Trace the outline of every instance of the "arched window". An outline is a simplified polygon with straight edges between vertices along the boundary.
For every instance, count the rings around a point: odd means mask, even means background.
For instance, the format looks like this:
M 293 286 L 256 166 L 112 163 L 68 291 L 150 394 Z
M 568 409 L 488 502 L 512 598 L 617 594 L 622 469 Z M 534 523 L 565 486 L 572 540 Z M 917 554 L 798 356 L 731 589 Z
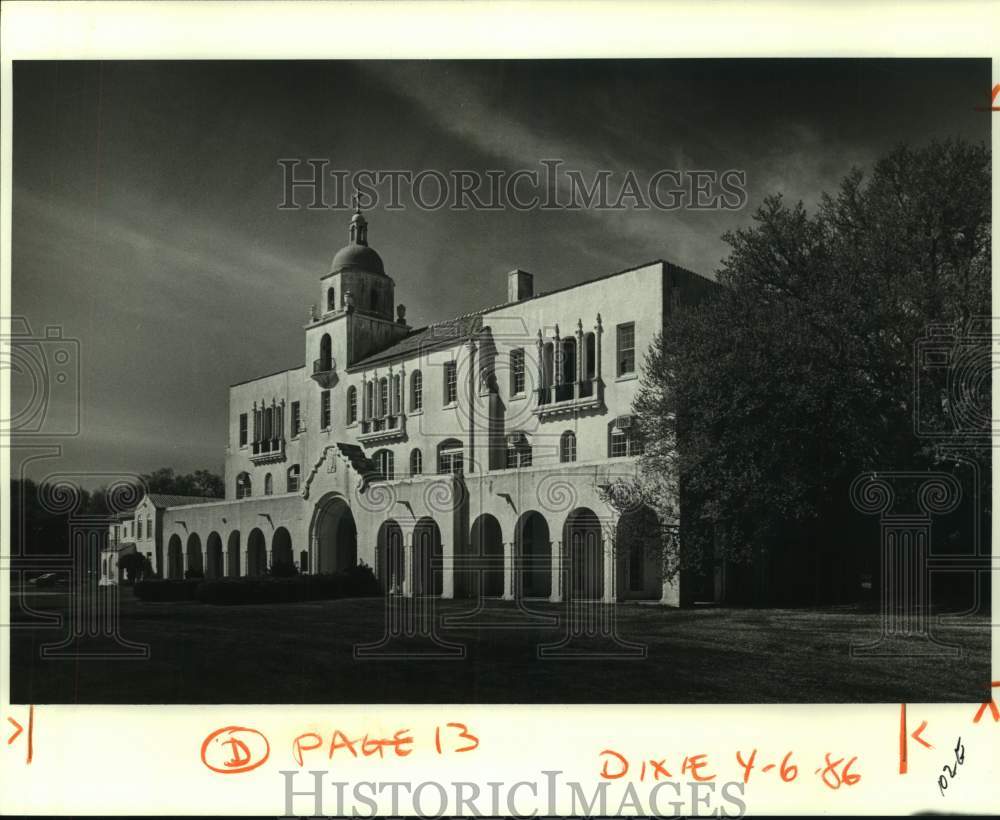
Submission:
M 336 310 L 335 288 L 331 286 L 327 291 L 327 308 L 326 308 L 328 312 Z
M 555 363 L 554 346 L 552 342 L 548 342 L 543 345 L 541 353 L 541 360 L 539 363 L 539 404 L 546 404 L 550 402 L 552 398 L 552 387 L 554 383 Z
M 401 388 L 401 376 L 398 374 L 393 377 L 393 380 L 390 412 L 393 416 L 402 413 Z
M 374 417 L 375 413 L 374 402 L 374 381 L 366 381 L 365 386 L 365 417 L 366 419 Z
M 300 483 L 300 465 L 296 464 L 289 467 L 287 473 L 287 492 L 298 492 Z
M 324 334 L 321 339 L 320 346 L 320 352 L 318 368 L 321 373 L 332 369 L 332 344 L 330 334 Z
M 464 452 L 462 444 L 458 439 L 447 439 L 438 446 L 438 474 L 462 474 L 464 467 Z
M 582 355 L 583 359 L 583 381 L 581 384 L 581 397 L 588 397 L 593 395 L 593 382 L 596 376 L 596 341 L 594 332 L 589 332 L 584 335 Z
M 272 495 L 273 489 L 272 477 L 271 473 L 267 473 L 264 478 L 264 495 Z
M 411 451 L 410 460 L 410 471 L 411 475 L 421 475 L 423 471 L 422 466 L 422 452 L 418 447 Z
M 250 475 L 245 472 L 241 472 L 236 479 L 236 498 L 238 499 L 250 497 L 252 491 L 252 487 Z
M 357 390 L 355 386 L 349 386 L 347 393 L 347 424 L 354 424 L 357 420 Z
M 413 412 L 422 410 L 422 374 L 420 370 L 413 371 L 410 381 L 411 387 L 410 410 Z
M 532 462 L 532 450 L 526 436 L 521 432 L 510 433 L 507 440 L 506 463 L 507 468 L 514 468 L 531 466 Z
M 389 396 L 388 378 L 384 377 L 379 380 L 379 391 L 378 404 L 379 402 L 377 417 L 381 418 L 389 414 L 388 402 Z
M 577 445 L 575 433 L 571 431 L 565 431 L 562 435 L 560 441 L 560 461 L 563 463 L 575 462 L 577 457 L 576 451 Z
M 377 468 L 380 480 L 394 480 L 394 453 L 390 450 L 384 449 L 378 451 L 372 456 Z

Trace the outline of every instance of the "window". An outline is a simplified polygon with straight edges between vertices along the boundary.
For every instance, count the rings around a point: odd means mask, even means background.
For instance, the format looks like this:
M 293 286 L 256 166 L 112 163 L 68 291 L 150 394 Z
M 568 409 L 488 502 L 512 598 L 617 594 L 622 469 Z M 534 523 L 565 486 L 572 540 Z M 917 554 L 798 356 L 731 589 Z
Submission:
M 633 418 L 629 416 L 618 416 L 609 427 L 609 457 L 617 457 L 636 456 L 642 454 L 642 445 Z
M 415 370 L 411 377 L 411 412 L 422 411 L 422 375 L 420 370 Z
M 329 287 L 327 291 L 327 312 L 336 310 L 335 287 Z
M 635 373 L 635 327 L 634 322 L 617 325 L 617 375 L 620 376 Z
M 410 459 L 410 471 L 411 475 L 422 475 L 422 453 L 420 449 L 415 449 L 411 452 Z
M 236 481 L 236 498 L 238 499 L 250 497 L 252 489 L 251 480 L 249 474 L 245 472 L 238 474 Z
M 146 522 L 146 526 L 147 538 L 152 538 L 153 534 L 152 519 L 147 516 Z
M 373 459 L 377 467 L 380 480 L 394 480 L 394 452 L 384 449 L 374 453 Z
M 389 410 L 390 414 L 395 415 L 402 413 L 401 386 L 401 376 L 397 374 L 393 378 L 391 405 Z
M 519 348 L 510 351 L 509 357 L 510 369 L 510 389 L 511 395 L 516 395 L 523 394 L 525 390 L 525 361 L 523 348 Z
M 444 402 L 446 406 L 457 402 L 457 365 L 455 361 L 445 363 L 445 393 Z
M 292 437 L 297 436 L 302 431 L 301 422 L 301 416 L 300 401 L 295 401 L 291 403 L 291 417 L 290 424 Z
M 379 403 L 377 417 L 381 418 L 389 414 L 388 400 L 389 396 L 388 379 L 384 377 L 379 380 Z
M 137 531 L 136 538 L 141 540 L 143 531 L 142 528 L 142 520 L 137 520 Z
M 324 390 L 321 394 L 320 423 L 321 429 L 329 429 L 331 425 L 331 395 L 330 390 Z
M 248 442 L 248 413 L 242 413 L 239 417 L 239 447 L 245 447 Z
M 461 474 L 463 471 L 463 450 L 461 442 L 456 439 L 449 439 L 439 445 L 438 452 L 438 474 Z
M 300 465 L 296 464 L 289 467 L 287 473 L 287 492 L 291 493 L 299 491 L 300 479 Z
M 354 424 L 357 420 L 357 390 L 355 386 L 348 387 L 347 396 L 347 424 Z
M 560 462 L 565 463 L 576 462 L 576 451 L 577 445 L 575 433 L 571 431 L 567 431 L 562 434 L 560 441 Z
M 319 372 L 325 372 L 332 369 L 332 344 L 330 334 L 324 334 L 321 339 L 319 348 L 320 354 L 319 359 L 316 365 L 315 370 Z
M 509 441 L 506 453 L 506 464 L 507 468 L 515 468 L 532 466 L 532 451 L 530 445 L 522 434 L 519 438 Z
M 374 381 L 366 381 L 365 386 L 365 406 L 364 415 L 366 419 L 372 418 L 374 415 Z
M 264 495 L 268 496 L 273 494 L 273 488 L 272 477 L 271 473 L 267 473 L 264 478 Z

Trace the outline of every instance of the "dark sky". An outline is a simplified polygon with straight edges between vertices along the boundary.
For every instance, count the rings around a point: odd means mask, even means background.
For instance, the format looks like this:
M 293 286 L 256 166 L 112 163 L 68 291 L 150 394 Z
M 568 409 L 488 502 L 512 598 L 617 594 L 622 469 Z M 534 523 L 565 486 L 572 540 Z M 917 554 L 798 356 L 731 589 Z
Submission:
M 283 191 L 279 157 L 325 158 L 338 169 L 540 170 L 540 159 L 558 158 L 588 176 L 601 168 L 646 179 L 659 169 L 746 170 L 749 202 L 741 211 L 426 211 L 413 207 L 369 212 L 370 243 L 381 253 L 411 325 L 418 326 L 503 301 L 506 271 L 517 266 L 535 273 L 536 289 L 547 290 L 662 257 L 710 276 L 726 253 L 721 233 L 747 224 L 764 195 L 779 192 L 810 207 L 854 165 L 864 167 L 902 141 L 916 146 L 949 135 L 988 143 L 990 116 L 972 110 L 983 103 L 991 85 L 989 61 L 754 60 L 403 62 L 187 62 L 19 63 L 14 64 L 12 288 L 13 314 L 27 317 L 36 335 L 47 325 L 59 325 L 81 345 L 82 433 L 64 443 L 63 469 L 145 471 L 161 466 L 221 469 L 225 457 L 227 385 L 304 362 L 303 323 L 333 252 L 346 242 L 347 210 L 278 210 Z M 15 406 L 24 399 L 15 374 Z

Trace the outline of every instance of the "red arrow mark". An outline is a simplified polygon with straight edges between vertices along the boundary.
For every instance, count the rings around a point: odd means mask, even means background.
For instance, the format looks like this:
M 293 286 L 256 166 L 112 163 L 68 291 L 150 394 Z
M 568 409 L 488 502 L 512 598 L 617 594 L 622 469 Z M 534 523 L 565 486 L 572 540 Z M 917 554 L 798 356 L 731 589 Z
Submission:
M 989 701 L 985 702 L 980 706 L 973 719 L 973 723 L 978 723 L 984 714 L 987 708 L 989 708 L 994 722 L 1000 721 L 1000 710 L 997 705 L 996 700 L 991 698 Z M 992 688 L 1000 687 L 1000 681 L 994 681 L 990 683 Z
M 16 727 L 16 730 L 13 735 L 10 736 L 7 742 L 7 746 L 8 745 L 12 744 L 15 739 L 23 732 L 23 726 L 11 717 L 6 718 L 10 723 Z
M 927 721 L 923 720 L 917 729 L 910 734 L 911 737 L 927 748 L 933 748 L 932 744 L 929 743 L 923 739 L 920 735 L 927 725 Z

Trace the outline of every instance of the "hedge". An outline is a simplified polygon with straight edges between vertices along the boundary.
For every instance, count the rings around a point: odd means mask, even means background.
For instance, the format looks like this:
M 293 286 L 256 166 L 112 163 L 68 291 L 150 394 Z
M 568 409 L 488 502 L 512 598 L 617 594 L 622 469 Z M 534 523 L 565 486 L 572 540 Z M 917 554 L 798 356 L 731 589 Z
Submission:
M 230 605 L 264 603 L 286 603 L 354 597 L 376 596 L 380 594 L 379 586 L 371 567 L 360 565 L 349 570 L 330 574 L 300 575 L 285 577 L 263 576 L 203 580 L 195 579 L 141 582 L 135 586 L 135 595 L 142 601 L 167 601 L 194 600 L 215 605 Z

